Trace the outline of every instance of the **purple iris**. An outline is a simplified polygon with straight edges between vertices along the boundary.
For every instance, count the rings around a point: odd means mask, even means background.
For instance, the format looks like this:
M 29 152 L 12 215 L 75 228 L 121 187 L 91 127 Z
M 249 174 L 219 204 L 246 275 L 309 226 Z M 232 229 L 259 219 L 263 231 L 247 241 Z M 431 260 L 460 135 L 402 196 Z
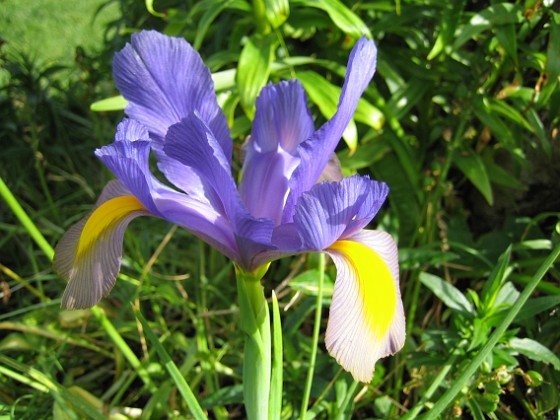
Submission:
M 326 334 L 328 351 L 358 380 L 371 380 L 375 360 L 400 350 L 404 341 L 404 318 L 398 283 L 397 249 L 393 240 L 386 233 L 364 229 L 381 207 L 388 193 L 387 185 L 362 176 L 343 178 L 335 169 L 324 182 L 317 182 L 329 167 L 335 149 L 358 104 L 358 100 L 372 78 L 376 63 L 376 46 L 364 37 L 358 41 L 351 53 L 337 111 L 333 117 L 319 129 L 315 130 L 303 88 L 296 79 L 266 86 L 257 99 L 255 116 L 238 189 L 232 175 L 232 142 L 225 116 L 218 105 L 210 72 L 196 51 L 183 39 L 167 37 L 151 30 L 132 35 L 132 41 L 114 58 L 114 75 L 117 87 L 128 102 L 125 119 L 119 124 L 114 142 L 97 150 L 96 155 L 118 178 L 107 185 L 92 212 L 69 230 L 57 245 L 54 267 L 68 282 L 61 306 L 72 309 L 93 306 L 112 289 L 120 267 L 124 232 L 129 222 L 138 216 L 147 215 L 158 217 L 185 228 L 226 255 L 243 271 L 251 272 L 280 257 L 306 252 L 321 251 L 331 256 L 338 270 Z M 156 156 L 159 170 L 174 187 L 170 187 L 158 180 L 149 170 L 150 152 Z

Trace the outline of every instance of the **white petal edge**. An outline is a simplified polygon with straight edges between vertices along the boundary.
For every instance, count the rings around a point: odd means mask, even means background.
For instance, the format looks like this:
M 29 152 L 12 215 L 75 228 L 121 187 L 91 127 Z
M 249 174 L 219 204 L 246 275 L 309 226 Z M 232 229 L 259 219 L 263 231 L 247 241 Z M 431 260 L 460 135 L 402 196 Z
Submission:
M 344 240 L 364 245 L 373 252 L 372 257 L 378 256 L 385 265 L 388 272 L 394 283 L 395 308 L 387 328 L 382 328 L 383 334 L 375 333 L 370 326 L 378 321 L 365 316 L 368 311 L 361 293 L 376 293 L 375 273 L 368 273 L 368 282 L 364 283 L 365 279 L 360 279 L 357 271 L 352 265 L 350 256 L 330 248 L 326 250 L 333 260 L 337 268 L 337 273 L 325 339 L 327 350 L 343 368 L 351 373 L 355 380 L 366 383 L 370 382 L 374 374 L 375 364 L 379 359 L 396 353 L 403 347 L 405 339 L 405 320 L 399 285 L 398 251 L 394 240 L 385 232 L 364 230 Z M 388 296 L 376 296 L 375 299 L 388 299 Z M 362 272 L 368 268 L 362 268 Z

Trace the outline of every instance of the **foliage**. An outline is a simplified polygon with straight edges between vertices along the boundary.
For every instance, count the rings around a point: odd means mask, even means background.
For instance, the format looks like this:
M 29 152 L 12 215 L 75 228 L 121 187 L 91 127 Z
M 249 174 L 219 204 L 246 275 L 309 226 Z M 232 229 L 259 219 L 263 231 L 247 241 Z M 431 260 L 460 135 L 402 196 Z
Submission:
M 0 134 L 2 141 L 0 175 L 39 231 L 54 245 L 64 230 L 86 213 L 110 174 L 91 158 L 93 149 L 110 141 L 118 113 L 92 113 L 88 104 L 115 95 L 109 72 L 111 54 L 123 45 L 132 30 L 152 28 L 190 40 L 213 72 L 220 100 L 234 134 L 239 159 L 254 113 L 254 98 L 266 83 L 297 77 L 307 91 L 316 122 L 333 115 L 348 53 L 358 36 L 371 34 L 379 49 L 378 70 L 344 136 L 346 145 L 337 152 L 345 173 L 368 173 L 390 185 L 390 203 L 382 216 L 382 226 L 399 240 L 401 266 L 401 284 L 407 317 L 407 344 L 401 354 L 378 363 L 373 383 L 356 385 L 319 346 L 311 389 L 303 381 L 312 359 L 314 318 L 319 277 L 317 255 L 274 263 L 264 281 L 268 296 L 274 288 L 280 305 L 284 362 L 281 418 L 310 417 L 388 418 L 412 417 L 444 400 L 447 389 L 462 385 L 445 409 L 444 417 L 539 418 L 558 414 L 560 371 L 558 335 L 559 271 L 546 257 L 556 253 L 560 231 L 559 165 L 560 81 L 560 16 L 558 2 L 520 1 L 508 3 L 422 0 L 358 2 L 335 0 L 256 0 L 152 1 L 112 0 L 122 12 L 107 28 L 104 50 L 92 54 L 80 49 L 70 80 L 62 80 L 60 66 L 37 63 L 23 52 L 0 55 Z M 126 236 L 123 269 L 112 295 L 93 311 L 60 312 L 58 306 L 63 286 L 10 207 L 0 207 L 0 279 L 3 299 L 0 325 L 0 412 L 23 418 L 51 413 L 73 417 L 109 415 L 149 418 L 184 416 L 188 409 L 175 374 L 180 371 L 204 409 L 216 418 L 242 417 L 242 344 L 232 267 L 224 258 L 187 234 L 156 220 L 132 226 Z M 534 284 L 537 288 L 510 323 L 506 321 L 520 296 Z M 323 285 L 324 309 L 329 302 L 335 272 L 328 264 Z M 301 412 L 302 394 L 311 392 L 307 414 Z M 484 349 L 493 336 L 497 341 L 486 354 Z M 461 374 L 476 368 L 464 383 Z M 486 355 L 478 366 L 473 364 L 479 354 Z

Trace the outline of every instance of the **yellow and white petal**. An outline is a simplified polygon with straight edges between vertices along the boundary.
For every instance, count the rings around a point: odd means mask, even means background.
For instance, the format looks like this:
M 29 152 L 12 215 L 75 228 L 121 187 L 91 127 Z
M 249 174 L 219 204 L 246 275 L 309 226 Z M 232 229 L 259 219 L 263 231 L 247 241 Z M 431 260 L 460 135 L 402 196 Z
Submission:
M 122 244 L 125 230 L 129 223 L 138 216 L 150 214 L 138 200 L 133 196 L 117 181 L 112 181 L 105 188 L 94 209 L 83 219 L 68 230 L 56 246 L 53 266 L 60 276 L 68 280 L 61 304 L 63 308 L 72 309 L 87 308 L 95 305 L 100 299 L 108 294 L 114 285 L 120 268 L 122 253 Z
M 337 273 L 325 338 L 327 349 L 342 367 L 351 373 L 355 380 L 367 383 L 371 381 L 377 360 L 395 353 L 401 349 L 405 340 L 405 323 L 404 312 L 399 288 L 398 255 L 396 244 L 390 236 L 384 232 L 364 230 L 348 239 L 337 241 L 326 250 L 333 260 L 337 268 Z

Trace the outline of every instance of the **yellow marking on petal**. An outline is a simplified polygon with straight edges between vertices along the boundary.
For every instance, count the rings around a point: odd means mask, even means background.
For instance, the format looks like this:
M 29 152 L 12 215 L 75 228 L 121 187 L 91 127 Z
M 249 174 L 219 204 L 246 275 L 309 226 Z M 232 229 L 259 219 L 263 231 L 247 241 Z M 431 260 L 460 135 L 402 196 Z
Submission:
M 110 229 L 118 222 L 131 213 L 137 211 L 144 211 L 146 210 L 136 197 L 132 196 L 120 196 L 111 199 L 100 205 L 89 217 L 81 233 L 76 254 L 77 258 L 89 249 L 106 230 Z
M 331 245 L 330 249 L 343 255 L 356 274 L 359 294 L 363 303 L 362 311 L 367 326 L 377 339 L 382 339 L 386 334 L 393 321 L 397 305 L 397 293 L 395 283 L 388 266 L 376 252 L 362 243 L 346 240 L 340 240 Z

